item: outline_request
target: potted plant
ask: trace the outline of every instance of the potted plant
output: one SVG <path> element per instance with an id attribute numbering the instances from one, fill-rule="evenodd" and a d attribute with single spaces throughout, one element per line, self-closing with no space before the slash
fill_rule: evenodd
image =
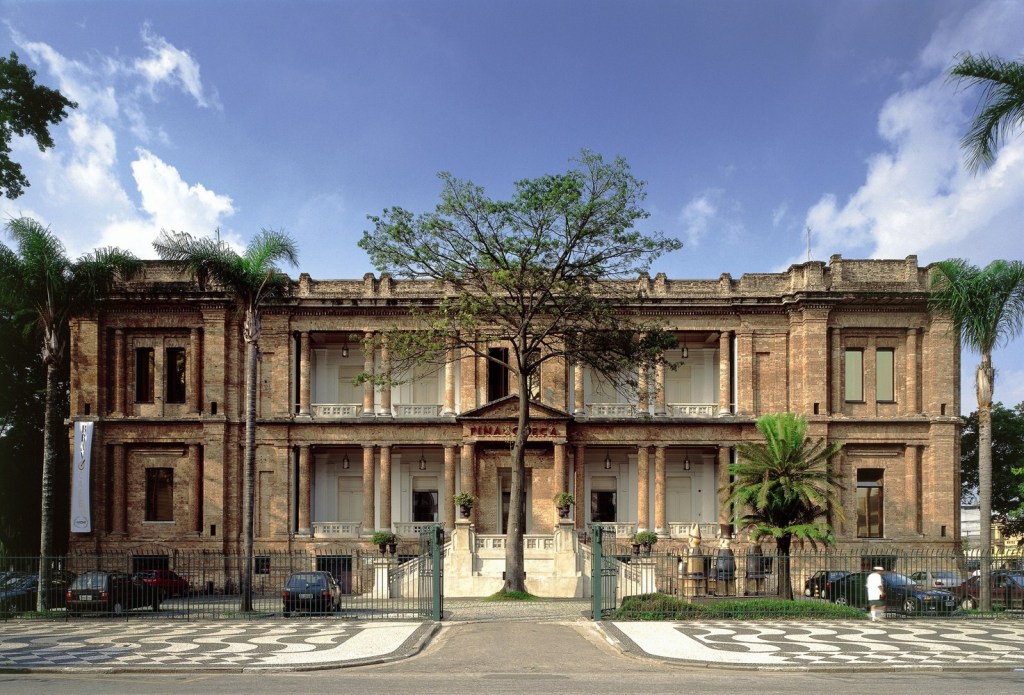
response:
<path id="1" fill-rule="evenodd" d="M 374 532 L 371 538 L 371 543 L 378 546 L 382 555 L 386 553 L 390 545 L 392 548 L 391 553 L 394 554 L 397 547 L 397 537 L 391 530 L 379 530 Z"/>
<path id="2" fill-rule="evenodd" d="M 460 511 L 462 518 L 469 518 L 471 510 L 476 500 L 476 498 L 471 494 L 467 492 L 461 492 L 453 496 L 453 503 L 460 508 Z"/>
<path id="3" fill-rule="evenodd" d="M 570 507 L 575 504 L 574 496 L 570 493 L 566 491 L 558 492 L 554 497 L 554 502 L 558 511 L 560 518 L 568 518 Z"/>
<path id="4" fill-rule="evenodd" d="M 654 545 L 658 540 L 657 534 L 651 531 L 640 531 L 635 534 L 633 538 L 634 554 L 638 554 L 640 548 L 642 548 L 645 556 L 649 556 Z"/>

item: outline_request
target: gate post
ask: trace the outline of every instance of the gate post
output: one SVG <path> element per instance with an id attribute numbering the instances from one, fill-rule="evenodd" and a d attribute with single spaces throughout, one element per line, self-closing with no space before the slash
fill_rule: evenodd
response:
<path id="1" fill-rule="evenodd" d="M 603 557 L 602 536 L 603 528 L 601 524 L 595 522 L 591 527 L 593 542 L 591 578 L 592 610 L 592 619 L 599 622 L 602 618 L 602 579 Z"/>
<path id="2" fill-rule="evenodd" d="M 434 527 L 430 546 L 431 552 L 433 590 L 432 595 L 432 620 L 441 622 L 443 611 L 442 596 L 443 586 L 442 548 L 444 540 L 444 528 L 439 525 Z"/>

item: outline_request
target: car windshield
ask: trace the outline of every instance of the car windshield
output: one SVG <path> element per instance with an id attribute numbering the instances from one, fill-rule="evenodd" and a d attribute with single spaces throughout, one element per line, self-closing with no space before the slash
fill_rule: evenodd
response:
<path id="1" fill-rule="evenodd" d="M 37 578 L 30 575 L 17 575 L 8 578 L 2 585 L 3 590 L 9 590 L 25 588 L 33 584 Z"/>
<path id="2" fill-rule="evenodd" d="M 1007 575 L 1007 579 L 1021 588 L 1024 588 L 1024 574 L 1015 574 L 1017 573 Z"/>
<path id="3" fill-rule="evenodd" d="M 106 585 L 106 581 L 107 575 L 103 573 L 87 573 L 77 577 L 73 583 L 72 588 L 77 589 L 103 589 Z"/>
<path id="4" fill-rule="evenodd" d="M 299 588 L 324 587 L 324 579 L 322 575 L 314 574 L 294 574 L 289 577 L 286 587 L 291 588 Z"/>
<path id="5" fill-rule="evenodd" d="M 894 586 L 902 586 L 913 585 L 916 583 L 909 578 L 903 575 L 895 573 L 892 573 L 885 575 L 885 583 Z"/>

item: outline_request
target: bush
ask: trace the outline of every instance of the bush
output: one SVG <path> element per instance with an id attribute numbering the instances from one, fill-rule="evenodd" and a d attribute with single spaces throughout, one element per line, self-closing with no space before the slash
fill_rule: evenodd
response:
<path id="1" fill-rule="evenodd" d="M 796 619 L 866 619 L 866 614 L 862 609 L 815 601 L 790 601 L 772 598 L 728 599 L 714 599 L 698 602 L 691 602 L 679 597 L 656 593 L 623 598 L 620 608 L 611 615 L 614 620 L 725 620 Z"/>

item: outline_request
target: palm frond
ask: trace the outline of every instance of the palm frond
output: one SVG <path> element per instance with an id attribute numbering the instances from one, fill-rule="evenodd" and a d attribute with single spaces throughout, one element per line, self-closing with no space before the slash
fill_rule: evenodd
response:
<path id="1" fill-rule="evenodd" d="M 1024 64 L 1016 61 L 1007 61 L 990 55 L 966 53 L 956 56 L 959 62 L 950 69 L 950 77 L 963 87 L 980 87 L 982 91 L 975 116 L 961 143 L 966 153 L 966 164 L 972 172 L 991 165 L 1000 142 L 1005 140 L 1014 129 L 1019 129 L 1024 123 Z"/>

